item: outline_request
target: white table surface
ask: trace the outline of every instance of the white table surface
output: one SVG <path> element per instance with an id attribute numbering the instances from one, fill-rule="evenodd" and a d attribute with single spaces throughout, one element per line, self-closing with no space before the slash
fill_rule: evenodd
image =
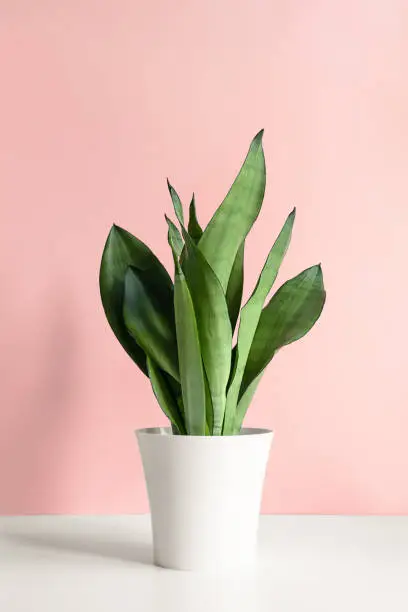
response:
<path id="1" fill-rule="evenodd" d="M 137 612 L 169 611 L 186 612 L 290 612 L 365 612 L 382 611 L 391 612 L 408 611 L 408 517 L 334 517 L 312 516 L 262 516 L 259 537 L 259 562 L 252 572 L 218 575 L 177 572 L 154 567 L 152 563 L 150 522 L 148 516 L 77 517 L 73 516 L 0 517 L 0 612 Z"/>

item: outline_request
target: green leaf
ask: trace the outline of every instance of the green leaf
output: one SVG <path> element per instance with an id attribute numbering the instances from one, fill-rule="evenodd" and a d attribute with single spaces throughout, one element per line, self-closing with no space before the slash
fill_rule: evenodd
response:
<path id="1" fill-rule="evenodd" d="M 167 178 L 167 183 L 170 195 L 172 200 L 175 213 L 178 220 L 181 225 L 185 224 L 184 223 L 184 217 L 182 204 L 180 199 L 177 193 L 170 183 Z"/>
<path id="2" fill-rule="evenodd" d="M 125 289 L 123 313 L 126 326 L 130 334 L 143 349 L 158 365 L 162 369 L 179 381 L 179 374 L 174 316 L 174 304 L 165 304 L 161 302 L 152 290 L 154 279 L 151 275 L 130 266 L 125 275 Z"/>
<path id="3" fill-rule="evenodd" d="M 209 386 L 207 377 L 204 370 L 205 385 L 205 389 L 206 411 L 206 435 L 213 435 L 214 423 L 214 414 Z"/>
<path id="4" fill-rule="evenodd" d="M 238 403 L 236 411 L 235 423 L 234 432 L 236 434 L 240 432 L 244 418 L 254 396 L 260 381 L 263 375 L 264 371 L 262 371 L 252 382 L 248 387 L 242 396 Z"/>
<path id="5" fill-rule="evenodd" d="M 155 362 L 148 355 L 147 360 L 147 368 L 153 391 L 162 410 L 167 417 L 168 417 L 172 424 L 176 426 L 177 430 L 181 435 L 186 433 L 182 416 L 178 407 L 177 402 L 172 393 L 169 385 L 165 377 L 165 373 L 161 371 Z"/>
<path id="6" fill-rule="evenodd" d="M 240 310 L 243 290 L 244 274 L 244 262 L 245 242 L 243 242 L 239 248 L 235 258 L 228 284 L 226 293 L 226 297 L 228 308 L 232 331 L 234 332 Z"/>
<path id="7" fill-rule="evenodd" d="M 169 232 L 169 239 L 173 252 L 175 264 L 175 275 L 174 298 L 175 314 L 178 350 L 180 374 L 184 412 L 184 418 L 187 434 L 192 435 L 206 435 L 206 404 L 205 377 L 202 361 L 199 337 L 194 307 L 186 279 L 176 256 L 175 247 L 171 240 L 171 236 Z M 169 226 L 172 221 L 168 220 Z"/>
<path id="8" fill-rule="evenodd" d="M 235 425 L 235 414 L 241 385 L 248 357 L 262 311 L 265 300 L 276 278 L 290 242 L 295 215 L 295 208 L 288 217 L 279 235 L 271 249 L 252 295 L 243 308 L 241 313 L 237 344 L 237 349 L 232 380 L 228 389 L 224 427 L 224 431 L 228 434 L 233 432 Z"/>
<path id="9" fill-rule="evenodd" d="M 188 232 L 191 237 L 195 243 L 198 243 L 203 233 L 203 231 L 198 221 L 196 213 L 195 198 L 194 194 L 193 194 L 189 209 L 189 213 Z"/>
<path id="10" fill-rule="evenodd" d="M 199 242 L 199 248 L 219 279 L 225 293 L 227 288 L 232 268 L 239 248 L 250 230 L 260 211 L 264 195 L 266 178 L 265 162 L 262 144 L 263 129 L 255 137 L 250 146 L 249 151 L 241 169 L 225 199 L 215 213 L 205 230 Z"/>
<path id="11" fill-rule="evenodd" d="M 313 326 L 319 318 L 324 306 L 326 294 L 324 289 L 321 265 L 314 265 L 282 285 L 272 297 L 267 306 L 263 309 L 249 354 L 240 391 L 241 398 L 252 382 L 270 361 L 278 349 L 303 337 Z"/>
<path id="12" fill-rule="evenodd" d="M 143 350 L 131 336 L 126 328 L 123 317 L 124 280 L 126 271 L 129 265 L 149 273 L 154 280 L 153 285 L 153 291 L 164 304 L 173 303 L 173 284 L 167 272 L 160 262 L 146 245 L 124 229 L 113 225 L 107 238 L 102 257 L 99 278 L 101 299 L 107 319 L 118 340 L 129 355 L 142 371 L 147 375 L 146 356 Z"/>
<path id="13" fill-rule="evenodd" d="M 182 253 L 184 246 L 184 242 L 180 233 L 180 232 L 173 222 L 165 215 L 165 218 L 168 225 L 168 239 L 169 243 L 173 244 L 174 248 L 174 253 L 179 260 Z"/>
<path id="14" fill-rule="evenodd" d="M 217 277 L 199 249 L 182 226 L 182 231 L 186 249 L 186 255 L 183 268 L 194 305 L 200 342 L 202 357 L 211 395 L 213 412 L 213 435 L 220 435 L 224 418 L 226 397 L 226 390 L 230 373 L 231 359 L 232 332 L 225 295 Z"/>

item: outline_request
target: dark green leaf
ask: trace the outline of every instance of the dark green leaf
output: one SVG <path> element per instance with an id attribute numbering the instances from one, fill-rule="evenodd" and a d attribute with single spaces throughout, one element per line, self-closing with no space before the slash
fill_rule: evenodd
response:
<path id="1" fill-rule="evenodd" d="M 173 244 L 174 248 L 174 253 L 179 260 L 182 253 L 184 246 L 184 242 L 180 233 L 176 225 L 165 215 L 166 220 L 168 225 L 168 239 L 169 243 Z"/>
<path id="2" fill-rule="evenodd" d="M 178 220 L 180 224 L 184 224 L 184 217 L 182 204 L 180 199 L 177 193 L 170 183 L 167 178 L 167 183 L 170 195 L 172 200 L 175 213 Z"/>
<path id="3" fill-rule="evenodd" d="M 143 349 L 158 365 L 162 369 L 179 381 L 179 374 L 173 304 L 162 304 L 151 288 L 154 280 L 151 275 L 130 266 L 125 274 L 124 321 L 129 332 Z"/>
<path id="4" fill-rule="evenodd" d="M 172 424 L 176 426 L 177 430 L 181 435 L 186 433 L 182 416 L 178 407 L 177 402 L 171 391 L 171 389 L 166 379 L 166 375 L 148 355 L 147 360 L 147 365 L 149 377 L 152 385 L 153 391 L 161 408 Z"/>
<path id="5" fill-rule="evenodd" d="M 203 231 L 198 221 L 196 213 L 195 198 L 193 194 L 189 209 L 189 217 L 188 230 L 189 234 L 195 243 L 198 243 L 203 233 Z"/>
<path id="6" fill-rule="evenodd" d="M 175 253 L 175 247 L 171 240 L 171 232 L 169 238 L 173 252 L 175 264 L 175 275 L 174 298 L 175 314 L 178 350 L 180 374 L 184 412 L 184 421 L 188 435 L 206 435 L 206 397 L 204 371 L 202 362 L 200 344 L 196 318 L 193 303 L 185 277 Z"/>
<path id="7" fill-rule="evenodd" d="M 215 213 L 205 230 L 199 242 L 199 247 L 208 262 L 218 277 L 225 293 L 237 252 L 251 228 L 260 211 L 264 195 L 266 175 L 264 155 L 262 145 L 263 130 L 256 135 L 251 144 L 249 151 L 241 169 L 225 199 Z"/>
<path id="8" fill-rule="evenodd" d="M 238 333 L 237 350 L 232 380 L 229 386 L 228 392 L 224 425 L 224 432 L 228 434 L 233 432 L 235 425 L 235 414 L 242 380 L 246 364 L 265 300 L 276 278 L 290 242 L 295 215 L 295 208 L 288 217 L 279 235 L 270 251 L 253 293 L 241 311 L 240 324 Z"/>
<path id="9" fill-rule="evenodd" d="M 125 273 L 129 265 L 133 265 L 137 269 L 147 271 L 154 280 L 154 291 L 165 304 L 173 302 L 173 285 L 167 272 L 160 262 L 146 245 L 124 229 L 113 224 L 107 239 L 102 256 L 99 279 L 101 299 L 107 319 L 117 338 L 129 355 L 145 374 L 147 374 L 145 353 L 128 332 L 123 319 L 123 302 Z"/>
<path id="10" fill-rule="evenodd" d="M 214 414 L 208 380 L 204 370 L 205 386 L 206 412 L 206 435 L 213 435 L 214 425 Z"/>
<path id="11" fill-rule="evenodd" d="M 262 312 L 249 354 L 240 391 L 240 398 L 244 394 L 249 385 L 268 364 L 278 349 L 303 337 L 313 326 L 318 319 L 322 311 L 326 296 L 324 288 L 322 271 L 320 264 L 307 269 L 281 286 L 271 299 Z"/>
<path id="12" fill-rule="evenodd" d="M 239 248 L 235 258 L 228 284 L 226 293 L 226 297 L 228 308 L 232 331 L 234 332 L 240 310 L 243 290 L 244 274 L 244 262 L 245 242 L 243 242 Z"/>

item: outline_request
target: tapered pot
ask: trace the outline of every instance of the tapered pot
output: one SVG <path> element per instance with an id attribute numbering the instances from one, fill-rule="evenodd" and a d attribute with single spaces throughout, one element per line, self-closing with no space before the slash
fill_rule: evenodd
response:
<path id="1" fill-rule="evenodd" d="M 149 428 L 136 431 L 142 459 L 151 512 L 154 552 L 154 560 L 157 565 L 178 570 L 218 570 L 250 565 L 255 562 L 257 531 L 265 472 L 273 435 L 272 431 L 261 429 L 243 429 L 239 435 L 206 437 L 172 435 L 171 430 L 163 428 Z"/>

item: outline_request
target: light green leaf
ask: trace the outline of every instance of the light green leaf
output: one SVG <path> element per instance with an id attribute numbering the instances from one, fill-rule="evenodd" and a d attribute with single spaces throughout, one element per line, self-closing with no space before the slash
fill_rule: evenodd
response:
<path id="1" fill-rule="evenodd" d="M 189 209 L 189 213 L 188 232 L 191 237 L 195 243 L 198 243 L 203 233 L 203 231 L 199 223 L 197 218 L 195 202 L 195 198 L 194 194 L 193 194 Z"/>
<path id="2" fill-rule="evenodd" d="M 193 303 L 185 277 L 175 253 L 175 247 L 171 240 L 171 234 L 169 234 L 170 242 L 173 252 L 175 264 L 175 275 L 174 298 L 175 314 L 178 350 L 180 374 L 184 412 L 184 421 L 188 435 L 205 435 L 206 429 L 206 399 L 204 371 L 202 362 L 200 344 L 195 313 Z"/>
<path id="3" fill-rule="evenodd" d="M 129 355 L 145 374 L 147 374 L 146 359 L 145 353 L 126 328 L 123 316 L 124 280 L 127 267 L 131 265 L 140 270 L 146 271 L 152 278 L 152 290 L 165 305 L 173 304 L 173 284 L 166 270 L 148 247 L 134 236 L 120 227 L 113 225 L 108 236 L 104 249 L 101 262 L 99 279 L 101 299 L 107 319 L 118 340 Z"/>
<path id="4" fill-rule="evenodd" d="M 260 211 L 264 195 L 266 176 L 264 155 L 262 145 L 263 129 L 255 137 L 250 146 L 249 151 L 241 169 L 225 199 L 215 213 L 205 230 L 199 242 L 199 248 L 221 282 L 224 292 L 226 292 L 232 268 L 239 248 L 250 230 Z"/>
<path id="5" fill-rule="evenodd" d="M 237 434 L 240 432 L 244 418 L 249 407 L 251 403 L 264 372 L 261 372 L 252 382 L 248 387 L 242 396 L 237 405 L 235 421 L 234 433 Z"/>
<path id="6" fill-rule="evenodd" d="M 130 334 L 143 349 L 158 365 L 162 369 L 179 381 L 179 373 L 177 353 L 177 344 L 174 319 L 174 305 L 162 304 L 152 290 L 153 276 L 130 266 L 125 275 L 125 290 L 123 311 L 125 324 Z"/>
<path id="7" fill-rule="evenodd" d="M 148 355 L 147 360 L 147 368 L 153 391 L 162 410 L 167 417 L 168 417 L 172 424 L 176 426 L 177 430 L 181 435 L 186 433 L 182 416 L 180 412 L 175 398 L 172 393 L 169 385 L 166 379 L 166 374 L 162 372 L 155 362 Z"/>
<path id="8" fill-rule="evenodd" d="M 220 435 L 224 418 L 226 395 L 226 389 L 230 373 L 231 359 L 232 331 L 225 296 L 220 283 L 217 277 L 197 246 L 182 226 L 182 231 L 186 249 L 186 256 L 184 260 L 183 268 L 192 297 L 195 311 L 200 342 L 202 357 L 212 400 L 213 415 L 213 435 Z"/>
<path id="9" fill-rule="evenodd" d="M 314 265 L 282 285 L 272 297 L 267 306 L 263 309 L 249 354 L 240 391 L 240 398 L 252 382 L 270 361 L 278 349 L 303 337 L 313 326 L 320 316 L 325 302 L 326 293 L 324 289 L 321 265 Z"/>
<path id="10" fill-rule="evenodd" d="M 288 217 L 279 235 L 270 251 L 254 291 L 241 312 L 240 323 L 238 334 L 237 349 L 232 380 L 228 389 L 224 427 L 224 432 L 228 434 L 233 432 L 235 425 L 235 414 L 241 385 L 248 357 L 262 311 L 265 300 L 276 278 L 290 242 L 295 215 L 295 208 Z"/>
<path id="11" fill-rule="evenodd" d="M 168 179 L 167 178 L 167 183 L 170 195 L 172 200 L 175 213 L 178 220 L 180 224 L 184 225 L 184 217 L 182 204 L 180 199 L 177 193 L 170 183 Z"/>
<path id="12" fill-rule="evenodd" d="M 234 332 L 240 310 L 243 290 L 244 274 L 244 262 L 245 242 L 243 242 L 239 248 L 235 258 L 228 283 L 226 294 L 226 297 L 231 325 L 232 332 Z"/>

